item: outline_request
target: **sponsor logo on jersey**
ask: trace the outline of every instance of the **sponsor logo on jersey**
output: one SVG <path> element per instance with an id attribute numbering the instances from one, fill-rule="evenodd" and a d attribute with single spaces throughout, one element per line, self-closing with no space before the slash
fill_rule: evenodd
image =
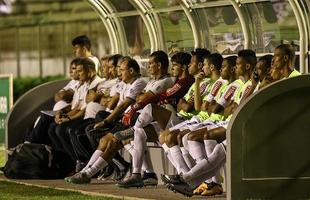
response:
<path id="1" fill-rule="evenodd" d="M 211 90 L 211 95 L 213 96 L 217 96 L 216 95 L 218 92 L 223 83 L 221 81 L 217 81 L 214 86 L 212 92 Z"/>
<path id="2" fill-rule="evenodd" d="M 171 88 L 167 89 L 167 96 L 170 96 L 176 92 L 181 88 L 181 85 L 177 84 L 176 84 Z"/>
<path id="3" fill-rule="evenodd" d="M 201 95 L 203 95 L 204 92 L 207 87 L 208 84 L 206 83 L 202 83 L 199 89 Z M 190 103 L 194 102 L 194 91 L 193 89 L 189 100 L 187 101 Z"/>
<path id="4" fill-rule="evenodd" d="M 205 90 L 206 89 L 208 84 L 207 83 L 203 83 L 200 87 L 200 93 L 202 94 Z"/>
<path id="5" fill-rule="evenodd" d="M 225 94 L 224 99 L 227 101 L 232 98 L 233 95 L 237 88 L 236 86 L 231 86 L 231 88 L 230 86 L 228 90 Z"/>
<path id="6" fill-rule="evenodd" d="M 248 85 L 244 91 L 242 95 L 242 97 L 247 96 L 250 91 L 251 87 L 251 85 Z"/>

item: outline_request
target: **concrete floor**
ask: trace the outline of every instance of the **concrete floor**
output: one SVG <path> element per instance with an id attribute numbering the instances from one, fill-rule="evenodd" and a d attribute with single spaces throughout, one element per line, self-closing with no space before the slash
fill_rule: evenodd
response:
<path id="1" fill-rule="evenodd" d="M 122 189 L 115 186 L 115 182 L 111 181 L 98 181 L 95 179 L 93 179 L 91 184 L 77 185 L 65 183 L 63 180 L 10 180 L 5 177 L 0 173 L 0 180 L 4 180 L 16 182 L 25 184 L 29 185 L 33 185 L 41 187 L 46 187 L 60 189 L 79 191 L 80 192 L 86 194 L 102 196 L 113 197 L 121 199 L 149 199 L 172 200 L 188 200 L 188 198 L 180 194 L 176 194 L 168 190 L 164 185 L 160 185 L 156 187 L 145 187 L 138 189 Z M 213 197 L 208 197 L 208 199 L 217 200 L 226 200 L 226 195 L 224 194 L 219 196 Z M 206 199 L 206 197 L 198 196 L 193 196 L 191 199 Z"/>

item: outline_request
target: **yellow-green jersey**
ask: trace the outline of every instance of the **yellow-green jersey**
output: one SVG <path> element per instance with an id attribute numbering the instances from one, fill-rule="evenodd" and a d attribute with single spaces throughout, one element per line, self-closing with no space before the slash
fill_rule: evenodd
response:
<path id="1" fill-rule="evenodd" d="M 214 81 L 209 78 L 205 78 L 200 84 L 199 91 L 200 89 L 200 93 L 202 97 L 202 98 L 210 92 L 211 88 L 214 83 Z M 189 103 L 194 103 L 194 99 L 195 85 L 197 83 L 194 83 L 190 88 L 186 95 L 184 97 L 185 101 Z M 184 118 L 188 119 L 198 113 L 194 111 L 192 112 L 186 112 L 182 110 L 177 113 Z"/>
<path id="2" fill-rule="evenodd" d="M 227 88 L 229 83 L 228 81 L 221 78 L 216 81 L 209 94 L 210 95 L 205 96 L 205 98 L 203 98 L 203 101 L 206 101 L 211 102 L 213 100 L 217 101 L 223 94 L 226 89 Z M 200 111 L 198 114 L 198 118 L 202 120 L 207 119 L 210 117 L 207 111 Z"/>
<path id="3" fill-rule="evenodd" d="M 301 73 L 295 69 L 290 73 L 291 74 L 287 77 L 291 78 L 289 77 L 293 77 L 301 75 Z"/>
<path id="4" fill-rule="evenodd" d="M 252 82 L 250 78 L 249 80 L 238 89 L 234 97 L 234 102 L 238 104 L 239 105 L 240 103 L 244 96 L 245 97 L 250 91 L 252 86 Z"/>
<path id="5" fill-rule="evenodd" d="M 228 102 L 234 99 L 234 96 L 239 88 L 244 84 L 242 80 L 239 79 L 234 81 L 224 88 L 223 87 L 223 91 L 220 92 L 220 96 L 216 97 L 215 99 L 218 104 L 225 108 Z M 210 115 L 209 116 L 207 112 L 201 112 L 203 111 L 199 112 L 198 117 L 202 120 L 213 120 L 211 121 L 223 120 L 224 118 L 225 117 L 221 114 L 223 113 L 215 114 L 213 113 Z"/>
<path id="6" fill-rule="evenodd" d="M 220 77 L 218 80 L 216 80 L 211 89 L 210 93 L 203 98 L 203 101 L 206 101 L 210 103 L 214 100 L 217 95 L 218 95 L 219 91 L 222 91 L 228 84 L 229 83 L 228 80 L 226 80 Z"/>

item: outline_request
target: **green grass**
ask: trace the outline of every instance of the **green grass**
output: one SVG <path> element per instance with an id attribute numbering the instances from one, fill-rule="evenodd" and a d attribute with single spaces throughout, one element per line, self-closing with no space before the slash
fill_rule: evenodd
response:
<path id="1" fill-rule="evenodd" d="M 94 200 L 111 200 L 114 198 L 109 198 L 98 196 L 90 196 L 81 194 L 81 193 L 62 190 L 43 188 L 32 186 L 28 186 L 21 184 L 14 183 L 5 181 L 0 181 L 0 200 L 22 200 L 26 199 L 37 200 L 42 200 L 46 199 L 51 200 L 87 200 L 85 199 Z M 5 162 L 4 145 L 0 143 L 0 167 L 4 166 Z"/>
<path id="2" fill-rule="evenodd" d="M 43 188 L 32 186 L 28 186 L 20 184 L 4 181 L 0 181 L 0 200 L 21 200 L 25 199 L 38 200 L 46 199 L 51 200 L 87 200 L 85 199 L 94 200 L 107 200 L 111 199 L 112 200 L 114 198 L 109 198 L 97 196 L 90 196 L 81 194 L 77 192 L 75 192 L 60 190 Z"/>

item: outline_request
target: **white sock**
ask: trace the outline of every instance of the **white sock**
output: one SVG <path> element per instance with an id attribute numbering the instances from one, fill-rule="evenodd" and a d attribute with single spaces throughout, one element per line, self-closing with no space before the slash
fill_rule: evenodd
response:
<path id="1" fill-rule="evenodd" d="M 214 174 L 216 175 L 212 177 L 212 182 L 219 184 L 223 183 L 222 182 L 222 178 L 220 174 L 220 170 L 219 170 Z"/>
<path id="2" fill-rule="evenodd" d="M 175 164 L 176 162 L 177 167 L 177 171 L 179 171 L 183 173 L 185 173 L 189 171 L 189 169 L 182 155 L 181 149 L 180 149 L 179 145 L 176 145 L 170 148 L 169 149 L 170 153 L 171 151 L 171 156 L 174 161 Z"/>
<path id="3" fill-rule="evenodd" d="M 81 171 L 85 171 L 86 170 L 94 164 L 94 163 L 98 158 L 99 157 L 104 153 L 100 150 L 96 150 L 92 155 L 88 163 L 87 164 Z"/>
<path id="4" fill-rule="evenodd" d="M 154 173 L 153 165 L 151 159 L 149 149 L 147 149 L 146 148 L 145 153 L 142 165 L 142 171 L 144 171 L 148 173 Z"/>
<path id="5" fill-rule="evenodd" d="M 217 144 L 217 141 L 215 140 L 204 140 L 205 149 L 207 157 L 211 154 Z M 208 179 L 206 182 L 210 183 L 214 181 L 215 179 L 215 177 L 211 177 L 213 178 Z M 218 173 L 217 174 L 218 176 Z"/>
<path id="6" fill-rule="evenodd" d="M 92 177 L 93 176 L 102 169 L 108 165 L 108 164 L 101 156 L 99 157 L 98 157 L 96 161 L 93 164 L 93 165 L 84 171 L 88 177 Z"/>
<path id="7" fill-rule="evenodd" d="M 141 128 L 142 128 L 148 125 L 153 121 L 152 110 L 152 106 L 153 105 L 149 104 L 143 108 L 134 126 L 134 127 Z"/>
<path id="8" fill-rule="evenodd" d="M 162 143 L 162 148 L 163 148 L 167 156 L 167 157 L 176 170 L 177 170 L 178 174 L 182 173 L 179 171 L 178 172 L 178 168 L 171 155 L 171 153 L 168 146 L 167 146 L 165 142 L 163 145 Z"/>
<path id="9" fill-rule="evenodd" d="M 202 159 L 206 158 L 206 154 L 204 148 L 204 144 L 197 141 L 188 140 L 188 147 L 190 155 L 191 155 L 196 162 L 197 163 L 199 163 Z"/>
<path id="10" fill-rule="evenodd" d="M 190 169 L 196 164 L 194 160 L 191 156 L 186 148 L 182 147 L 180 147 L 182 154 L 183 157 L 189 169 Z"/>
<path id="11" fill-rule="evenodd" d="M 129 143 L 130 144 L 126 144 L 124 147 L 130 154 L 132 156 L 134 149 L 134 148 L 133 144 Z"/>
<path id="12" fill-rule="evenodd" d="M 134 141 L 134 150 L 132 156 L 133 156 L 133 160 L 132 167 L 133 165 L 132 173 L 141 173 L 142 165 L 142 164 L 144 157 L 146 146 L 146 141 L 147 137 L 143 128 L 136 128 L 135 126 Z"/>
<path id="13" fill-rule="evenodd" d="M 217 144 L 217 141 L 215 140 L 204 140 L 205 149 L 207 156 L 210 155 L 213 151 L 213 150 Z"/>
<path id="14" fill-rule="evenodd" d="M 201 161 L 195 166 L 187 173 L 183 174 L 183 179 L 191 185 L 198 185 L 205 180 L 210 178 L 214 176 L 223 165 L 226 161 L 226 152 L 222 144 L 218 144 L 214 149 L 214 150 L 208 159 L 204 159 Z"/>

